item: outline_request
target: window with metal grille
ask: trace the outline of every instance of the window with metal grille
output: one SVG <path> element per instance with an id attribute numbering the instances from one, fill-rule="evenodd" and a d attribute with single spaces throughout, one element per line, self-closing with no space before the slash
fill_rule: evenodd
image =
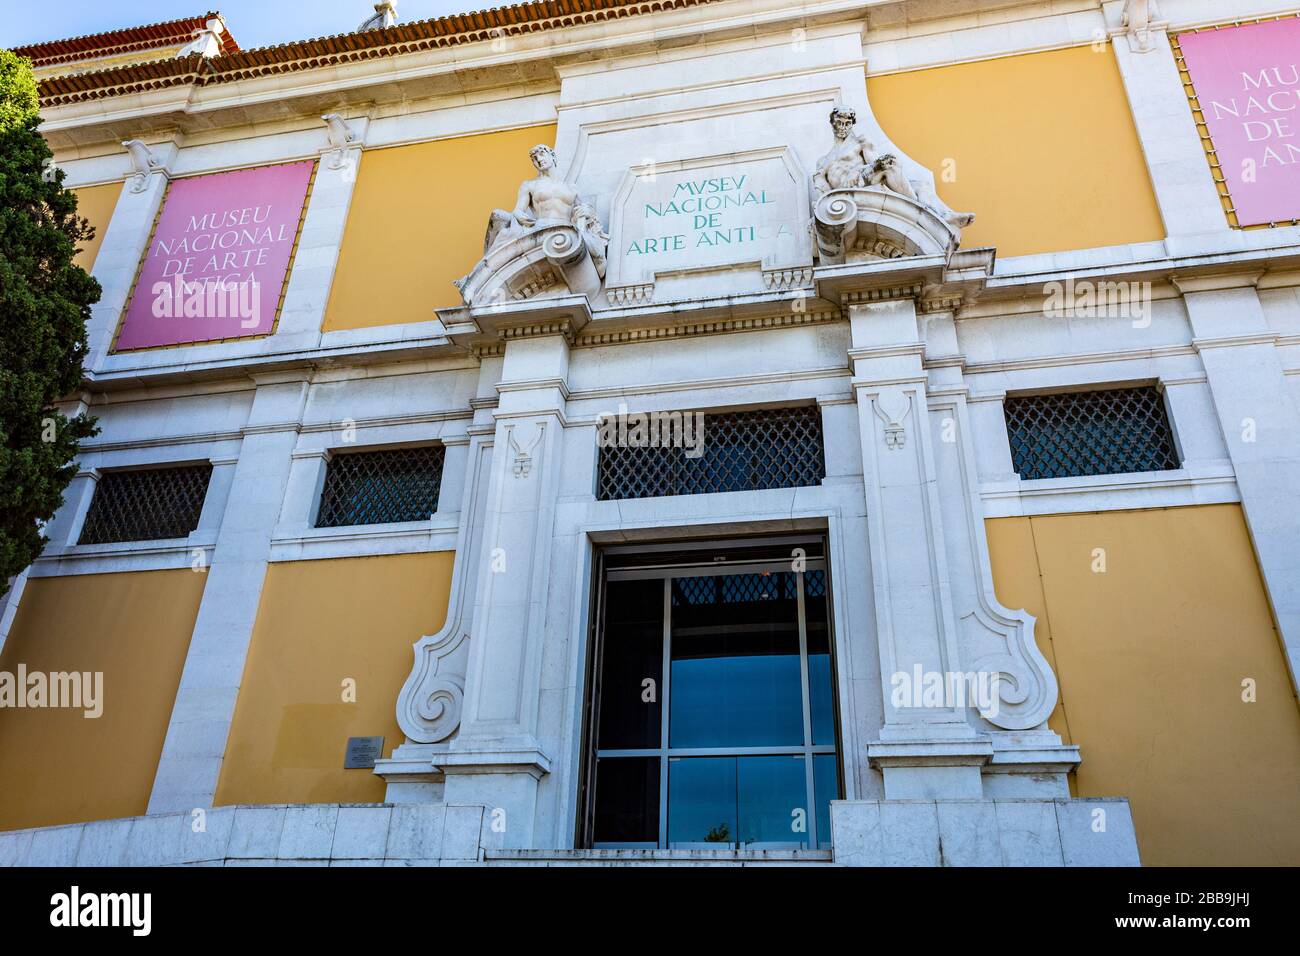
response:
<path id="1" fill-rule="evenodd" d="M 811 486 L 819 485 L 826 473 L 820 410 L 815 405 L 789 408 L 705 414 L 701 442 L 696 448 L 649 446 L 628 441 L 608 442 L 600 448 L 597 491 L 599 501 Z"/>
<path id="2" fill-rule="evenodd" d="M 99 478 L 79 539 L 79 544 L 91 544 L 184 538 L 197 528 L 212 471 L 210 463 L 190 466 L 107 472 Z"/>
<path id="3" fill-rule="evenodd" d="M 1014 468 L 1023 480 L 1141 472 L 1177 469 L 1180 464 L 1161 391 L 1152 385 L 1093 391 L 1010 397 L 1005 400 L 1005 414 Z"/>
<path id="4" fill-rule="evenodd" d="M 335 455 L 328 464 L 316 523 L 316 527 L 332 527 L 426 520 L 436 511 L 445 453 L 444 445 L 433 445 L 380 451 L 354 452 Z"/>

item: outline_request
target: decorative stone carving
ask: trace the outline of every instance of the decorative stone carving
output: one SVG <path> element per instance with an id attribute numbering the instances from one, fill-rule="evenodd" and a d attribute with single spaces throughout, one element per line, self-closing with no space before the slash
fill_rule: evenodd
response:
<path id="1" fill-rule="evenodd" d="M 450 737 L 460 725 L 464 698 L 464 676 L 470 636 L 458 627 L 421 638 L 414 646 L 415 665 L 399 696 L 397 711 L 399 725 L 410 740 L 419 743 L 437 743 Z"/>
<path id="2" fill-rule="evenodd" d="M 930 183 L 922 179 L 908 180 L 896 156 L 877 153 L 872 143 L 856 130 L 856 113 L 851 109 L 837 106 L 829 115 L 835 142 L 831 149 L 819 159 L 811 181 L 814 200 L 814 228 L 817 236 L 819 256 L 824 263 L 841 263 L 857 252 L 864 258 L 894 258 L 917 255 L 950 254 L 960 244 L 961 230 L 974 221 L 974 214 L 954 211 L 939 197 Z"/>
<path id="3" fill-rule="evenodd" d="M 177 58 L 187 57 L 196 53 L 206 58 L 221 55 L 221 36 L 225 31 L 225 24 L 219 18 L 213 18 L 206 21 L 204 28 L 194 31 L 193 40 L 178 51 Z"/>
<path id="4" fill-rule="evenodd" d="M 122 142 L 123 147 L 127 149 L 132 168 L 132 173 L 128 179 L 128 187 L 132 193 L 140 193 L 147 187 L 150 176 L 156 173 L 165 174 L 163 164 L 152 152 L 148 146 L 138 139 Z"/>
<path id="5" fill-rule="evenodd" d="M 1161 16 L 1156 0 L 1126 0 L 1122 20 L 1124 29 L 1129 38 L 1130 48 L 1134 53 L 1149 53 L 1157 48 L 1152 29 Z"/>
<path id="6" fill-rule="evenodd" d="M 392 26 L 397 22 L 396 0 L 382 0 L 374 5 L 374 14 L 366 20 L 357 28 L 357 32 L 364 32 L 382 29 Z"/>
<path id="7" fill-rule="evenodd" d="M 506 426 L 506 433 L 508 437 L 510 447 L 514 454 L 512 465 L 512 472 L 516 478 L 527 477 L 531 470 L 533 459 L 533 451 L 537 446 L 543 436 L 545 428 L 545 423 L 536 423 L 532 440 L 525 445 L 521 445 L 516 436 L 517 426 L 513 425 Z"/>
<path id="8" fill-rule="evenodd" d="M 892 259 L 910 256 L 951 256 L 960 242 L 960 233 L 941 219 L 933 209 L 915 200 L 881 187 L 835 189 L 822 195 L 814 204 L 813 221 L 819 256 L 823 264 L 837 264 L 852 260 Z"/>
<path id="9" fill-rule="evenodd" d="M 347 124 L 343 117 L 336 113 L 328 113 L 321 116 L 327 127 L 327 136 L 330 148 L 326 153 L 326 165 L 331 169 L 341 169 L 346 165 L 347 161 L 346 153 L 349 148 L 357 146 L 359 142 L 359 137 Z"/>
<path id="10" fill-rule="evenodd" d="M 609 237 L 600 222 L 594 206 L 584 200 L 573 185 L 555 175 L 556 155 L 548 145 L 536 145 L 529 153 L 539 175 L 521 184 L 515 209 L 508 211 L 498 209 L 491 212 L 485 236 L 483 257 L 471 272 L 455 283 L 467 305 L 489 304 L 530 297 L 546 292 L 572 292 L 595 296 L 600 290 L 604 278 Z"/>
<path id="11" fill-rule="evenodd" d="M 906 441 L 906 433 L 904 422 L 911 410 L 911 405 L 906 394 L 900 389 L 886 389 L 876 395 L 872 406 L 875 413 L 883 424 L 884 445 L 891 450 L 904 448 Z"/>

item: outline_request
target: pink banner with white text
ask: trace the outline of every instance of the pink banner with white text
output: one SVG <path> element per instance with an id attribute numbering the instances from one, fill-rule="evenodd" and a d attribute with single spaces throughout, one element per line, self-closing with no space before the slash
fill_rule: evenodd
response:
<path id="1" fill-rule="evenodd" d="M 122 350 L 211 341 L 268 334 L 273 328 L 281 292 L 287 275 L 314 165 L 312 160 L 177 179 L 171 183 L 114 348 Z"/>
<path id="2" fill-rule="evenodd" d="M 1300 18 L 1291 18 L 1179 35 L 1178 40 L 1241 226 L 1300 220 Z"/>

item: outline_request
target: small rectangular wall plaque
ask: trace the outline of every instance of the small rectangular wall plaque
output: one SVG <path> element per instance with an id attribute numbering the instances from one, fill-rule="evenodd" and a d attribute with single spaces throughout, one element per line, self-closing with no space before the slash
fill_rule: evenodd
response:
<path id="1" fill-rule="evenodd" d="M 343 768 L 348 769 L 374 769 L 377 760 L 382 756 L 384 737 L 380 736 L 348 737 Z"/>

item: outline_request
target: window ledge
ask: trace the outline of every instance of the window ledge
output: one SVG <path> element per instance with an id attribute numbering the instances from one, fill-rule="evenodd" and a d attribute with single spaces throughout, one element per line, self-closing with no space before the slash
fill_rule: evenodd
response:
<path id="1" fill-rule="evenodd" d="M 304 526 L 278 526 L 272 536 L 270 561 L 279 561 L 329 557 L 418 552 L 454 549 L 459 522 L 459 512 L 437 512 L 430 519 L 421 521 L 317 528 Z"/>
<path id="2" fill-rule="evenodd" d="M 768 863 L 832 863 L 831 849 L 819 850 L 648 849 L 510 850 L 484 850 L 486 861 L 500 861 L 546 863 L 557 865 L 572 864 L 628 863 L 663 864 L 689 864 L 730 863 L 754 865 Z"/>
<path id="3" fill-rule="evenodd" d="M 1176 506 L 1237 502 L 1240 498 L 1231 461 L 1218 459 L 1191 462 L 1175 470 L 1023 480 L 1014 475 L 981 482 L 980 491 L 987 517 Z"/>

